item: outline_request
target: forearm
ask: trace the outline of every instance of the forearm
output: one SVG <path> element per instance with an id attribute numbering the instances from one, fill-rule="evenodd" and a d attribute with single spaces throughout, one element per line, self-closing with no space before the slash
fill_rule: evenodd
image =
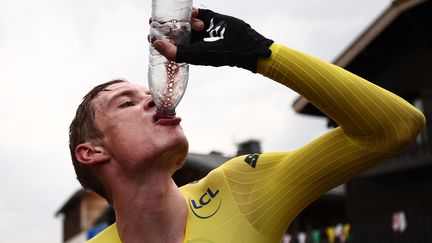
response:
<path id="1" fill-rule="evenodd" d="M 257 72 L 289 87 L 303 96 L 340 125 L 344 132 L 356 143 L 370 150 L 386 152 L 399 150 L 415 137 L 425 124 L 425 118 L 417 109 L 401 98 L 335 65 L 328 63 L 278 44 L 272 44 L 271 48 L 272 54 L 270 58 L 260 59 Z"/>

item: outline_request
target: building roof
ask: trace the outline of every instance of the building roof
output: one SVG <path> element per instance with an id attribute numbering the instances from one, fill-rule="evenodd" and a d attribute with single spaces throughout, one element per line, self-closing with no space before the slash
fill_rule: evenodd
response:
<path id="1" fill-rule="evenodd" d="M 431 46 L 432 40 L 432 31 L 430 31 L 430 24 L 432 21 L 432 2 L 427 0 L 395 0 L 381 16 L 379 16 L 333 63 L 344 68 L 399 95 L 408 100 L 415 98 L 423 87 L 430 85 L 429 80 L 432 75 L 432 58 L 431 60 L 432 52 Z M 293 103 L 293 107 L 296 112 L 312 115 L 325 116 L 304 97 L 300 97 Z"/>
<path id="2" fill-rule="evenodd" d="M 86 194 L 86 190 L 81 188 L 82 189 L 77 190 L 66 202 L 55 214 L 56 217 L 65 212 L 71 207 L 80 201 L 81 198 Z"/>
<path id="3" fill-rule="evenodd" d="M 214 153 L 206 154 L 189 153 L 187 158 L 186 165 L 193 167 L 198 170 L 205 171 L 209 171 L 219 166 L 230 159 L 229 157 L 226 157 L 219 153 L 212 152 Z"/>

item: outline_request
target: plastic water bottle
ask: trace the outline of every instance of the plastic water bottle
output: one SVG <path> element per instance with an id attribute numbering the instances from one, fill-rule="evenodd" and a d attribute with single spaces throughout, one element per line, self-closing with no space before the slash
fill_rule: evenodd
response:
<path id="1" fill-rule="evenodd" d="M 183 96 L 187 86 L 189 71 L 189 66 L 185 63 L 178 63 L 168 60 L 158 52 L 150 45 L 148 76 L 149 88 L 157 108 L 158 117 L 170 118 L 175 116 L 175 109 Z M 191 29 L 190 25 L 192 6 L 192 0 L 152 0 L 152 13 L 150 27 L 150 37 L 152 40 L 161 39 L 166 39 L 176 45 L 189 43 L 190 39 L 190 33 Z"/>

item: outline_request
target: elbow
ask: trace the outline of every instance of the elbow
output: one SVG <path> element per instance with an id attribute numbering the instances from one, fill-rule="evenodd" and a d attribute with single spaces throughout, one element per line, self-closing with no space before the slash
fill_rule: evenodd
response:
<path id="1" fill-rule="evenodd" d="M 404 149 L 408 146 L 415 140 L 418 135 L 424 128 L 426 123 L 426 119 L 424 115 L 419 111 L 415 109 L 412 114 L 413 114 L 410 118 L 399 122 L 396 125 L 396 131 L 392 131 L 388 133 L 390 137 L 386 137 L 387 141 L 388 150 L 398 152 Z"/>

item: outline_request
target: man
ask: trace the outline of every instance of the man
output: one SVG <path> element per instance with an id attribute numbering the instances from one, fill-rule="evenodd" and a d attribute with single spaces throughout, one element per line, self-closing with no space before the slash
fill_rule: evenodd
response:
<path id="1" fill-rule="evenodd" d="M 175 46 L 167 41 L 156 40 L 153 44 L 157 50 L 171 60 L 196 64 L 218 66 L 227 65 L 240 67 L 261 74 L 298 92 L 340 125 L 298 150 L 290 152 L 268 153 L 237 157 L 227 162 L 196 183 L 177 188 L 171 178 L 174 172 L 183 165 L 188 151 L 188 142 L 182 131 L 179 118 L 169 119 L 157 119 L 155 105 L 148 90 L 120 79 L 98 86 L 85 97 L 70 128 L 70 148 L 78 178 L 84 187 L 95 191 L 105 197 L 112 205 L 116 213 L 116 222 L 89 242 L 246 242 L 250 243 L 267 242 L 279 242 L 289 224 L 307 205 L 332 188 L 346 181 L 400 151 L 412 141 L 425 125 L 425 118 L 418 110 L 397 96 L 336 66 L 275 43 L 259 34 L 243 21 L 207 10 L 194 10 L 192 24 L 194 30 L 191 45 Z"/>

